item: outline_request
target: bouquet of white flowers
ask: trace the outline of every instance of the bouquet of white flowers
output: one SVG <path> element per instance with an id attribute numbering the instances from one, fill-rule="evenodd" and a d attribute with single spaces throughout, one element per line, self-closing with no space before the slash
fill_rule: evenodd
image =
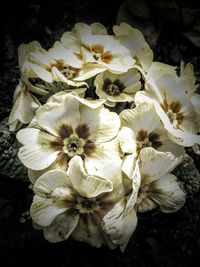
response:
<path id="1" fill-rule="evenodd" d="M 100 247 L 103 243 L 112 249 L 118 246 L 124 251 L 137 225 L 137 214 L 157 208 L 166 213 L 178 211 L 185 203 L 186 195 L 177 177 L 171 173 L 187 156 L 185 147 L 191 147 L 199 154 L 200 136 L 200 96 L 195 92 L 197 87 L 192 64 L 181 62 L 178 74 L 175 66 L 153 61 L 153 53 L 140 31 L 125 23 L 113 26 L 113 33 L 109 34 L 104 26 L 98 23 L 91 24 L 77 23 L 71 32 L 65 32 L 60 39 L 47 51 L 36 41 L 20 45 L 18 52 L 21 77 L 14 95 L 14 104 L 9 117 L 10 131 L 17 131 L 17 138 L 22 145 L 18 154 L 20 160 L 28 169 L 28 175 L 33 186 L 34 196 L 30 211 L 35 228 L 42 229 L 46 239 L 51 242 L 65 241 L 70 235 L 77 240 L 87 242 L 93 246 Z"/>

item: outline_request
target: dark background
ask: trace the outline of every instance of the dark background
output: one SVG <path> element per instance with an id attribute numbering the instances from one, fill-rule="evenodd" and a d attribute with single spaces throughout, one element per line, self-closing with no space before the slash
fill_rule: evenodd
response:
<path id="1" fill-rule="evenodd" d="M 65 242 L 57 244 L 51 244 L 44 240 L 42 232 L 34 230 L 31 221 L 24 212 L 29 209 L 32 199 L 32 192 L 29 188 L 29 183 L 11 177 L 4 172 L 0 180 L 0 258 L 1 266 L 35 266 L 39 265 L 60 267 L 71 266 L 91 267 L 96 265 L 109 266 L 171 267 L 177 266 L 184 267 L 200 266 L 200 192 L 188 194 L 187 204 L 179 212 L 172 214 L 164 214 L 156 210 L 140 216 L 137 229 L 125 252 L 122 254 L 119 249 L 112 251 L 105 247 L 99 249 L 93 248 L 86 244 L 74 241 L 70 238 Z M 20 76 L 17 59 L 17 48 L 19 44 L 37 40 L 46 48 L 51 47 L 55 40 L 59 39 L 64 31 L 71 30 L 76 22 L 100 22 L 110 29 L 115 24 L 119 8 L 124 1 L 120 0 L 112 1 L 105 0 L 99 1 L 79 1 L 57 0 L 41 1 L 34 0 L 28 1 L 17 0 L 13 3 L 9 1 L 1 5 L 0 26 L 1 33 L 0 54 L 0 121 L 8 116 L 12 105 L 12 96 Z M 175 5 L 159 6 L 158 2 L 166 1 L 152 1 L 148 3 L 151 11 L 150 17 L 146 18 L 140 13 L 131 12 L 127 15 L 134 25 L 139 26 L 144 32 L 155 54 L 155 60 L 174 65 L 179 65 L 181 59 L 193 63 L 198 83 L 200 79 L 200 48 L 185 37 L 188 32 L 194 32 L 198 38 L 198 33 L 194 29 L 199 22 L 194 11 L 190 23 L 185 23 L 182 11 L 186 8 L 198 11 L 199 5 L 194 1 L 174 1 Z M 199 170 L 199 157 L 193 155 L 197 167 Z M 147 30 L 149 25 L 151 30 Z"/>

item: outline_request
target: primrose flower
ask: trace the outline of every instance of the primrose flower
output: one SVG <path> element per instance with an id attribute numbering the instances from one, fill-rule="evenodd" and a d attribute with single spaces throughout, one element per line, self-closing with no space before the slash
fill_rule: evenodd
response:
<path id="1" fill-rule="evenodd" d="M 135 60 L 131 56 L 129 50 L 122 45 L 113 36 L 107 35 L 103 31 L 103 35 L 101 32 L 95 30 L 90 26 L 86 24 L 82 23 L 77 23 L 72 31 L 73 32 L 67 32 L 62 36 L 61 41 L 64 47 L 70 48 L 77 57 L 83 60 L 86 65 L 86 69 L 92 69 L 91 71 L 95 72 L 95 74 L 108 70 L 113 73 L 122 73 L 127 71 L 134 66 Z"/>
<path id="2" fill-rule="evenodd" d="M 138 219 L 137 218 L 136 202 L 141 180 L 138 163 L 137 159 L 133 175 L 130 180 L 127 176 L 123 176 L 124 194 L 125 194 L 105 216 L 104 216 L 102 225 L 104 230 L 109 237 L 115 245 L 119 245 L 122 251 L 124 251 L 132 235 L 136 228 Z"/>
<path id="3" fill-rule="evenodd" d="M 21 75 L 21 77 L 17 86 L 14 93 L 13 100 L 14 103 L 11 112 L 9 116 L 8 122 L 10 131 L 15 131 L 19 129 L 23 124 L 28 124 L 32 119 L 35 113 L 35 112 L 40 105 L 40 103 L 35 96 L 34 96 L 30 93 L 33 92 L 38 93 L 43 95 L 46 93 L 45 90 L 36 87 L 31 84 L 27 78 L 25 74 L 27 74 L 25 72 L 24 65 L 28 57 L 28 54 L 40 48 L 42 48 L 41 47 L 39 43 L 40 42 L 34 41 L 27 44 L 21 44 L 18 48 L 18 62 Z"/>
<path id="4" fill-rule="evenodd" d="M 120 113 L 121 125 L 122 127 L 119 134 L 120 145 L 123 152 L 127 156 L 125 156 L 123 165 L 122 170 L 130 177 L 134 168 L 135 160 L 138 156 L 143 148 L 147 147 L 151 147 L 157 150 L 165 152 L 169 151 L 178 156 L 185 154 L 185 151 L 183 147 L 175 143 L 170 140 L 166 131 L 158 115 L 157 114 L 153 105 L 148 103 L 144 104 L 144 103 L 133 109 L 126 109 Z"/>
<path id="5" fill-rule="evenodd" d="M 104 100 L 87 100 L 71 93 L 64 94 L 58 93 L 51 97 L 51 100 L 37 110 L 35 120 L 38 127 L 32 128 L 21 129 L 17 134 L 17 138 L 24 145 L 20 149 L 18 155 L 23 164 L 30 169 L 31 177 L 29 178 L 33 181 L 44 172 L 50 169 L 59 168 L 66 170 L 70 159 L 77 155 L 81 156 L 84 160 L 86 168 L 90 173 L 95 173 L 99 171 L 107 165 L 113 162 L 121 164 L 118 140 L 117 137 L 120 125 L 120 121 L 117 114 L 104 108 L 103 104 Z M 39 171 L 38 173 L 34 171 Z"/>
<path id="6" fill-rule="evenodd" d="M 79 70 L 82 66 L 82 61 L 77 59 L 76 62 L 76 67 L 71 66 L 70 63 L 75 62 L 75 58 L 72 55 L 71 51 L 66 49 L 61 45 L 57 41 L 52 49 L 48 51 L 39 46 L 37 50 L 29 52 L 26 62 L 24 62 L 23 67 L 26 76 L 31 77 L 38 77 L 46 82 L 51 83 L 54 81 L 60 81 L 65 83 L 71 86 L 77 87 L 78 86 L 86 85 L 86 82 L 76 82 L 75 79 L 79 74 Z"/>
<path id="7" fill-rule="evenodd" d="M 113 27 L 113 31 L 118 39 L 122 45 L 126 47 L 131 53 L 132 57 L 136 60 L 136 65 L 141 66 L 144 71 L 148 70 L 153 60 L 153 53 L 151 49 L 147 43 L 146 42 L 142 33 L 137 29 L 133 28 L 129 25 L 126 23 L 121 23 L 120 26 L 116 25 Z"/>
<path id="8" fill-rule="evenodd" d="M 70 161 L 67 173 L 60 170 L 52 170 L 42 175 L 36 182 L 33 189 L 35 194 L 30 211 L 33 221 L 42 227 L 45 238 L 51 242 L 58 242 L 66 240 L 70 235 L 77 240 L 91 244 L 92 246 L 99 247 L 103 244 L 107 245 L 111 248 L 115 248 L 115 246 L 109 238 L 103 231 L 101 224 L 104 216 L 113 206 L 116 201 L 123 195 L 123 191 L 120 186 L 121 182 L 121 177 L 115 177 L 114 181 L 91 175 L 86 172 L 81 157 L 76 156 Z"/>
<path id="9" fill-rule="evenodd" d="M 143 92 L 137 92 L 135 98 L 136 105 L 139 105 L 140 103 L 149 102 L 154 104 L 156 111 L 163 123 L 165 128 L 168 132 L 170 139 L 174 142 L 183 146 L 191 146 L 196 143 L 200 144 L 200 136 L 196 135 L 199 129 L 197 117 L 193 106 L 191 102 L 191 98 L 196 88 L 196 85 L 194 85 L 194 75 L 188 76 L 189 71 L 182 70 L 181 73 L 182 76 L 178 77 L 172 73 L 165 73 L 157 75 L 159 71 L 160 64 L 155 62 L 154 62 L 147 75 L 146 90 Z M 191 71 L 191 65 L 189 69 L 186 64 L 186 69 Z M 154 71 L 151 70 L 152 67 Z"/>
<path id="10" fill-rule="evenodd" d="M 19 129 L 23 124 L 27 124 L 31 121 L 34 116 L 36 111 L 40 106 L 40 102 L 28 91 L 26 85 L 22 82 L 24 81 L 20 81 L 20 82 L 17 86 L 15 91 L 13 101 L 14 99 L 14 104 L 10 113 L 8 121 L 10 131 L 15 131 Z"/>
<path id="11" fill-rule="evenodd" d="M 139 189 L 138 196 L 136 204 L 138 212 L 145 212 L 150 210 L 158 206 L 164 212 L 174 212 L 180 209 L 184 205 L 186 198 L 185 192 L 181 188 L 176 176 L 170 173 L 177 165 L 181 163 L 181 158 L 175 158 L 175 156 L 169 152 L 159 152 L 152 148 L 144 148 L 141 152 L 139 156 L 139 166 L 141 178 L 141 184 Z"/>
<path id="12" fill-rule="evenodd" d="M 127 72 L 128 73 L 118 74 L 114 74 L 107 71 L 104 72 L 99 74 L 95 79 L 94 84 L 96 88 L 96 93 L 99 97 L 101 99 L 106 99 L 105 105 L 110 106 L 115 106 L 117 102 L 133 102 L 135 93 L 141 88 L 140 75 L 137 69 L 132 69 Z"/>

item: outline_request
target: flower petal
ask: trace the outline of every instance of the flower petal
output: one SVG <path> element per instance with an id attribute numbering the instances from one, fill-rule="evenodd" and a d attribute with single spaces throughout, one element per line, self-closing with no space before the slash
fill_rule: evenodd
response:
<path id="1" fill-rule="evenodd" d="M 140 153 L 139 157 L 140 161 L 140 170 L 142 178 L 142 185 L 145 185 L 150 183 L 158 179 L 162 176 L 171 171 L 180 163 L 181 159 L 179 158 L 175 158 L 175 157 L 172 153 L 168 152 L 159 152 L 155 150 L 152 148 L 144 148 Z"/>
<path id="2" fill-rule="evenodd" d="M 113 188 L 112 182 L 109 181 L 99 177 L 88 175 L 85 173 L 82 159 L 79 156 L 75 156 L 77 157 L 72 158 L 69 163 L 69 167 L 67 173 L 72 184 L 75 190 L 82 196 L 88 198 L 92 198 L 106 192 L 111 192 Z"/>
<path id="3" fill-rule="evenodd" d="M 168 174 L 164 175 L 159 179 L 152 183 L 149 188 L 148 193 L 152 200 L 158 205 L 159 205 L 162 211 L 167 213 L 170 212 L 174 212 L 180 209 L 184 204 L 186 199 L 186 195 L 184 191 L 181 188 L 179 184 L 176 176 L 171 174 Z"/>
<path id="4" fill-rule="evenodd" d="M 67 210 L 67 207 L 63 208 L 59 207 L 54 203 L 52 199 L 45 198 L 37 195 L 35 195 L 33 199 L 33 202 L 30 209 L 30 213 L 33 220 L 38 224 L 42 226 L 46 226 L 50 225 L 57 216 Z"/>
<path id="5" fill-rule="evenodd" d="M 39 194 L 41 196 L 45 196 L 50 193 L 55 189 L 58 187 L 71 185 L 70 184 L 70 181 L 68 176 L 65 171 L 59 170 L 51 170 L 39 177 L 39 179 L 35 182 L 34 187 L 33 189 L 35 194 Z"/>
<path id="6" fill-rule="evenodd" d="M 56 102 L 53 101 L 48 102 L 40 108 L 38 109 L 36 114 L 38 122 L 39 125 L 44 129 L 54 135 L 58 136 L 59 134 L 60 127 L 62 127 L 62 125 L 67 125 L 73 127 L 71 128 L 75 128 L 78 126 L 80 117 L 79 110 L 79 102 L 74 96 L 74 95 L 69 93 L 64 97 L 60 96 L 60 98 L 54 98 L 55 100 L 56 101 L 57 99 L 61 101 L 60 103 Z"/>
<path id="7" fill-rule="evenodd" d="M 137 218 L 136 213 L 134 209 L 130 210 L 126 213 L 124 213 L 125 206 L 125 202 L 123 198 L 122 200 L 117 203 L 111 211 L 110 211 L 104 216 L 102 224 L 103 228 L 106 233 L 111 239 L 114 244 L 119 245 L 120 245 L 122 251 L 124 251 L 127 245 L 129 240 L 135 229 L 137 224 Z"/>
<path id="8" fill-rule="evenodd" d="M 119 129 L 120 125 L 120 121 L 118 116 L 115 112 L 110 112 L 108 109 L 102 108 L 94 111 L 84 106 L 80 108 L 81 117 L 80 120 L 80 124 L 84 124 L 88 125 L 90 131 L 90 135 L 89 139 L 95 142 L 96 143 L 100 143 L 108 141 L 112 139 L 117 136 Z"/>
<path id="9" fill-rule="evenodd" d="M 50 242 L 54 243 L 63 241 L 67 239 L 69 237 L 76 227 L 78 223 L 79 219 L 79 215 L 75 213 L 65 213 L 58 215 L 51 225 L 44 228 L 44 231 L 43 231 L 45 239 L 46 239 Z"/>
<path id="10" fill-rule="evenodd" d="M 41 131 L 37 129 L 31 128 L 21 129 L 17 134 L 17 138 L 24 146 L 19 149 L 19 153 L 18 154 L 19 158 L 26 167 L 32 169 L 37 170 L 41 170 L 46 168 L 52 164 L 56 159 L 59 152 L 60 151 L 55 151 L 51 148 L 50 143 L 50 142 L 55 140 L 55 138 L 47 133 Z"/>

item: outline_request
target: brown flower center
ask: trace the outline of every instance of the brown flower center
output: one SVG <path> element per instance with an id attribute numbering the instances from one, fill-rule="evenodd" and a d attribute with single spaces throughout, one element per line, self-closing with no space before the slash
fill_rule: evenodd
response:
<path id="1" fill-rule="evenodd" d="M 180 112 L 181 108 L 181 103 L 177 101 L 173 101 L 170 103 L 168 103 L 166 93 L 164 95 L 164 99 L 162 103 L 161 104 L 162 109 L 164 110 L 173 126 L 178 128 L 179 126 L 182 122 L 184 118 L 184 116 L 182 112 Z"/>
<path id="2" fill-rule="evenodd" d="M 94 152 L 95 154 L 96 147 L 94 143 L 90 140 L 89 139 L 90 134 L 88 125 L 84 124 L 79 125 L 75 130 L 70 126 L 66 124 L 61 124 L 58 129 L 58 133 L 59 137 L 55 140 L 50 143 L 51 148 L 52 148 L 56 151 L 60 152 L 57 161 L 58 159 L 58 164 L 63 165 L 71 159 L 69 158 L 75 157 L 73 156 L 78 155 L 84 158 L 86 156 L 91 156 Z"/>
<path id="3" fill-rule="evenodd" d="M 77 200 L 76 209 L 78 209 L 80 213 L 91 213 L 98 210 L 100 207 L 98 202 L 95 198 L 87 199 L 89 198 L 78 197 Z"/>
<path id="4" fill-rule="evenodd" d="M 120 95 L 121 91 L 122 92 L 124 88 L 124 86 L 118 79 L 112 82 L 110 79 L 105 79 L 104 81 L 103 88 L 102 88 L 105 93 L 111 96 L 116 96 Z"/>
<path id="5" fill-rule="evenodd" d="M 138 133 L 137 138 L 136 136 L 137 150 L 138 155 L 139 153 L 143 148 L 148 147 L 152 147 L 156 149 L 158 149 L 162 144 L 159 140 L 159 135 L 156 133 L 149 133 L 145 130 L 143 130 L 141 129 Z"/>

